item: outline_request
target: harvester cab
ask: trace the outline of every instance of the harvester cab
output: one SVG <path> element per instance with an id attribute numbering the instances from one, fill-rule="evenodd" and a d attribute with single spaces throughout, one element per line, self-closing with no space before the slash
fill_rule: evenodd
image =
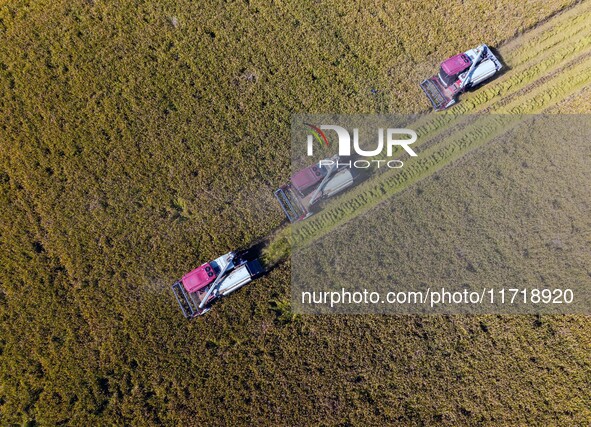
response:
<path id="1" fill-rule="evenodd" d="M 443 110 L 453 105 L 457 102 L 457 96 L 468 88 L 476 86 L 499 72 L 503 65 L 486 44 L 482 45 L 451 57 L 442 62 L 438 74 L 423 81 L 420 85 L 436 111 Z"/>

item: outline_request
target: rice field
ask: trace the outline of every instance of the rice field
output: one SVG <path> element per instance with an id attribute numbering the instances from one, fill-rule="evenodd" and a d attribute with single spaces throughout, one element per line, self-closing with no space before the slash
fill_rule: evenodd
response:
<path id="1" fill-rule="evenodd" d="M 483 42 L 496 47 L 509 70 L 479 90 L 466 94 L 448 114 L 425 114 L 420 120 L 424 152 L 415 166 L 409 163 L 408 176 L 380 174 L 334 201 L 348 209 L 341 214 L 330 204 L 302 225 L 307 244 L 388 201 L 401 203 L 419 185 L 430 185 L 438 174 L 452 182 L 462 176 L 463 158 L 477 169 L 490 139 L 485 137 L 457 146 L 440 136 L 456 131 L 468 113 L 588 113 L 590 2 L 528 0 L 518 4 L 509 1 L 419 2 L 375 2 L 365 5 L 333 1 L 271 2 L 264 1 L 192 2 L 186 0 L 112 3 L 100 0 L 0 1 L 0 410 L 1 425 L 456 425 L 588 424 L 589 420 L 590 326 L 587 316 L 313 316 L 293 314 L 290 304 L 289 230 L 271 192 L 289 178 L 290 118 L 292 113 L 428 113 L 428 104 L 416 82 L 433 73 L 439 60 Z M 269 274 L 222 301 L 203 318 L 189 323 L 183 318 L 169 289 L 172 282 L 200 263 L 262 239 L 268 239 L 267 258 L 274 267 Z M 428 188 L 421 203 L 437 202 Z"/>

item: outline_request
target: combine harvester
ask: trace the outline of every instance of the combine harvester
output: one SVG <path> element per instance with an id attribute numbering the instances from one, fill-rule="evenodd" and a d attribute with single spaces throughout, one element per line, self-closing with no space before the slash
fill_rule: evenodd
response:
<path id="1" fill-rule="evenodd" d="M 216 300 L 238 289 L 263 274 L 265 270 L 258 259 L 247 260 L 244 253 L 230 252 L 204 264 L 186 274 L 183 278 L 172 285 L 172 289 L 184 315 L 188 320 L 204 314 L 211 309 L 211 304 Z"/>
<path id="2" fill-rule="evenodd" d="M 502 64 L 487 45 L 483 44 L 475 48 L 460 54 L 453 56 L 442 62 L 438 75 L 432 77 L 423 81 L 420 85 L 432 104 L 434 109 L 437 111 L 443 110 L 453 105 L 457 102 L 457 96 L 469 88 L 474 87 L 498 73 L 502 69 Z"/>
<path id="3" fill-rule="evenodd" d="M 189 319 L 205 314 L 216 300 L 236 290 L 266 272 L 258 258 L 247 255 L 250 251 L 230 252 L 198 267 L 184 276 L 172 285 L 172 290 L 185 317 Z M 288 218 L 293 223 L 311 215 L 310 208 L 322 199 L 327 198 L 353 185 L 353 177 L 349 163 L 339 163 L 339 156 L 334 156 L 304 169 L 293 175 L 289 184 L 277 189 L 275 194 Z"/>
<path id="4" fill-rule="evenodd" d="M 288 219 L 292 223 L 300 221 L 312 215 L 312 208 L 320 201 L 331 197 L 353 185 L 354 177 L 350 167 L 350 163 L 345 162 L 339 163 L 339 156 L 334 156 L 329 159 L 325 159 L 315 164 L 297 172 L 292 176 L 289 183 L 276 190 L 274 194 Z"/>
<path id="5" fill-rule="evenodd" d="M 198 267 L 184 276 L 172 285 L 172 290 L 185 317 L 189 319 L 202 315 L 209 311 L 213 302 L 245 285 L 266 272 L 258 258 L 247 255 L 249 251 L 230 252 Z M 310 208 L 319 201 L 335 194 L 347 188 L 353 184 L 353 176 L 348 163 L 339 163 L 339 156 L 334 156 L 304 169 L 293 175 L 289 184 L 278 189 L 275 194 L 288 218 L 292 223 L 311 215 Z"/>

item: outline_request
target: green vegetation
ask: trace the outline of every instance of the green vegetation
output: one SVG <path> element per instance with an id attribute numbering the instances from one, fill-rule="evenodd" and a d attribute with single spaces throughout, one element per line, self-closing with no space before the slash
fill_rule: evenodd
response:
<path id="1" fill-rule="evenodd" d="M 363 7 L 351 2 L 216 2 L 164 1 L 109 3 L 99 0 L 0 2 L 0 282 L 0 425 L 67 425 L 330 424 L 537 423 L 584 424 L 588 421 L 590 320 L 584 317 L 294 317 L 289 306 L 290 262 L 280 263 L 266 276 L 218 304 L 205 318 L 188 323 L 182 317 L 168 287 L 177 277 L 205 260 L 272 234 L 283 221 L 271 191 L 289 176 L 289 125 L 291 112 L 404 113 L 424 111 L 427 105 L 416 83 L 434 70 L 438 60 L 484 41 L 496 47 L 575 1 L 459 2 L 442 11 L 440 2 L 379 2 Z M 559 51 L 584 73 L 586 61 L 577 59 L 586 48 L 587 2 L 574 7 L 584 17 L 567 24 L 563 14 L 551 20 L 559 30 L 536 39 L 537 29 L 505 44 L 500 53 L 515 68 L 493 86 L 511 89 L 520 85 L 511 79 L 539 58 L 543 63 L 526 83 L 559 69 L 559 58 L 544 60 Z M 588 98 L 575 93 L 584 82 L 574 83 L 556 98 L 555 111 L 588 112 Z M 486 89 L 463 98 L 459 112 L 473 104 L 484 109 L 492 95 Z M 551 95 L 543 81 L 528 93 L 533 97 Z M 544 50 L 534 55 L 527 43 Z"/>

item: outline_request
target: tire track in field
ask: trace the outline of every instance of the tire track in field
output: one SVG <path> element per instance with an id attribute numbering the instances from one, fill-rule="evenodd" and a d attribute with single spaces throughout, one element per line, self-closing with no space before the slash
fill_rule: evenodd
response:
<path id="1" fill-rule="evenodd" d="M 446 112 L 435 114 L 430 114 L 412 123 L 413 128 L 417 131 L 419 139 L 413 146 L 419 148 L 433 144 L 433 138 L 441 138 L 449 133 L 450 126 L 455 126 L 466 114 L 499 112 L 500 108 L 507 104 L 509 100 L 522 94 L 534 87 L 531 82 L 538 78 L 536 85 L 548 80 L 549 76 L 567 67 L 566 62 L 574 58 L 572 64 L 582 60 L 582 56 L 577 56 L 591 45 L 591 27 L 587 25 L 587 21 L 591 20 L 591 7 L 588 13 L 581 14 L 578 8 L 574 23 L 568 22 L 552 27 L 551 35 L 542 34 L 545 44 L 536 39 L 534 45 L 539 46 L 540 50 L 536 51 L 525 49 L 528 54 L 527 58 L 530 62 L 523 66 L 522 56 L 514 54 L 509 63 L 511 70 L 509 74 L 495 80 L 482 87 L 474 94 L 463 95 L 460 103 Z M 573 34 L 580 38 L 574 45 L 567 44 Z M 538 59 L 537 63 L 531 61 L 532 57 Z"/>
<path id="2" fill-rule="evenodd" d="M 502 59 L 509 67 L 509 71 L 476 92 L 462 96 L 461 102 L 447 112 L 423 116 L 408 126 L 416 130 L 420 138 L 415 145 L 419 150 L 419 158 L 404 158 L 405 166 L 402 170 L 383 172 L 327 204 L 322 211 L 304 222 L 282 230 L 269 242 L 268 258 L 273 262 L 286 255 L 286 240 L 299 245 L 306 245 L 349 220 L 373 208 L 383 201 L 420 180 L 431 175 L 469 152 L 481 146 L 523 122 L 522 114 L 533 114 L 543 112 L 591 84 L 591 3 L 582 3 L 552 19 L 499 49 Z M 496 114 L 476 115 L 472 113 L 509 113 L 504 115 Z"/>
<path id="3" fill-rule="evenodd" d="M 356 216 L 369 210 L 382 201 L 422 179 L 434 173 L 458 158 L 518 125 L 523 121 L 521 114 L 530 114 L 537 113 L 563 99 L 587 85 L 591 84 L 591 59 L 588 55 L 588 59 L 572 69 L 572 73 L 565 75 L 558 74 L 561 78 L 553 79 L 544 86 L 542 91 L 537 91 L 515 101 L 509 110 L 512 114 L 508 115 L 495 114 L 480 116 L 469 116 L 465 119 L 473 122 L 457 124 L 457 129 L 442 142 L 421 151 L 420 157 L 407 159 L 404 169 L 397 173 L 385 173 L 377 179 L 371 180 L 371 188 L 357 187 L 357 194 L 340 201 L 336 206 L 330 206 L 305 222 L 294 227 L 292 239 L 292 243 L 301 244 L 311 241 L 337 226 Z M 494 127 L 489 120 L 493 120 Z"/>
<path id="4" fill-rule="evenodd" d="M 524 114 L 517 106 L 523 103 L 532 93 L 536 92 L 536 87 L 542 87 L 546 90 L 546 85 L 551 84 L 552 80 L 560 79 L 565 73 L 574 68 L 587 61 L 591 58 L 591 50 L 590 50 L 549 74 L 542 77 L 533 84 L 523 88 L 514 93 L 500 99 L 492 106 L 486 108 L 482 113 L 499 113 Z M 481 113 L 456 118 L 459 121 L 452 126 L 448 126 L 445 130 L 441 130 L 421 145 L 422 150 L 428 149 L 434 145 L 444 142 L 445 138 L 449 138 L 458 127 L 464 127 L 469 123 L 473 123 L 476 118 L 480 116 Z M 571 85 L 565 85 L 564 91 L 560 91 L 565 97 L 567 93 L 569 98 L 573 93 L 568 90 Z M 528 114 L 538 113 L 537 108 L 530 108 Z M 545 110 L 552 106 L 545 106 L 541 102 L 539 106 Z M 552 94 L 557 91 L 548 91 L 548 94 Z M 561 101 L 567 98 L 560 98 Z"/>

